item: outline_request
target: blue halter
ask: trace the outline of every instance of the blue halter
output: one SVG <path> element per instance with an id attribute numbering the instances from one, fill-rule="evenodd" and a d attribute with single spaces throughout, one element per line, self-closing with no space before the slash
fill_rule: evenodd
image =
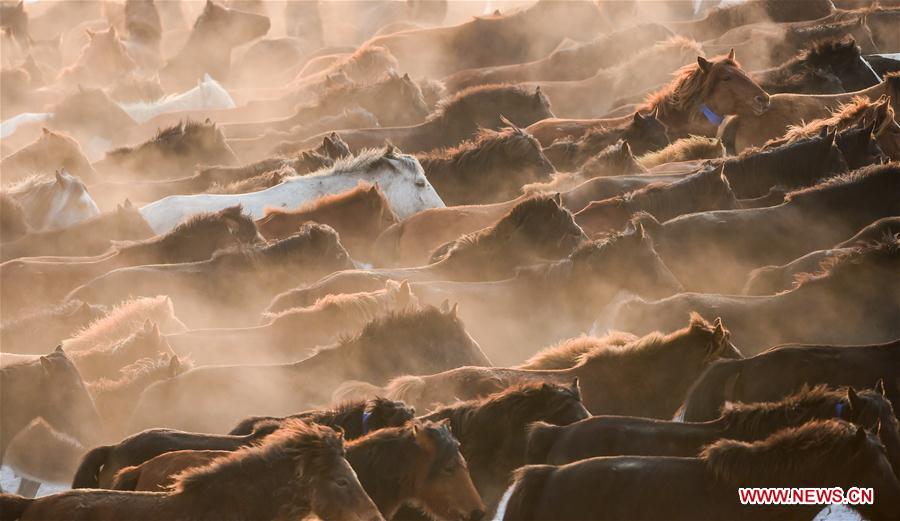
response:
<path id="1" fill-rule="evenodd" d="M 844 403 L 842 402 L 837 402 L 835 406 L 835 417 L 839 419 L 843 418 L 842 417 L 843 411 L 846 407 Z"/>
<path id="2" fill-rule="evenodd" d="M 368 421 L 372 413 L 365 410 L 362 414 L 362 435 L 366 435 L 369 431 Z"/>
<path id="3" fill-rule="evenodd" d="M 724 117 L 718 115 L 705 104 L 701 104 L 700 108 L 702 113 L 711 124 L 718 126 L 724 121 Z"/>

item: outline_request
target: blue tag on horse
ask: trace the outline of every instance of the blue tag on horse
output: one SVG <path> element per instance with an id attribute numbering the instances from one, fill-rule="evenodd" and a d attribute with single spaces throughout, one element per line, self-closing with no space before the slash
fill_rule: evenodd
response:
<path id="1" fill-rule="evenodd" d="M 700 108 L 702 113 L 708 121 L 714 125 L 718 126 L 724 121 L 724 117 L 720 116 L 713 111 L 705 104 L 701 104 Z"/>

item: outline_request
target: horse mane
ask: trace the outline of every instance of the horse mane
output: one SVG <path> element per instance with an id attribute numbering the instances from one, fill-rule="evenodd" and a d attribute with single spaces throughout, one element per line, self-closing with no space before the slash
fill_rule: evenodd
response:
<path id="1" fill-rule="evenodd" d="M 379 186 L 370 184 L 364 181 L 360 181 L 357 186 L 346 191 L 333 194 L 325 194 L 294 209 L 275 207 L 267 207 L 264 211 L 264 217 L 271 215 L 300 215 L 316 211 L 329 206 L 345 204 L 355 199 L 366 197 L 374 185 L 376 196 L 381 202 L 381 206 L 391 212 L 390 205 L 385 195 Z"/>
<path id="2" fill-rule="evenodd" d="M 900 269 L 900 234 L 892 237 L 887 237 L 880 241 L 863 246 L 850 248 L 826 259 L 821 262 L 818 271 L 814 273 L 799 273 L 795 275 L 795 287 L 801 287 L 805 285 L 843 275 L 846 271 L 852 278 L 857 272 L 853 268 L 859 266 L 884 266 L 890 269 Z"/>
<path id="3" fill-rule="evenodd" d="M 121 368 L 117 379 L 103 378 L 88 382 L 87 386 L 92 394 L 101 393 L 119 392 L 133 386 L 140 388 L 145 387 L 147 381 L 151 382 L 166 378 L 168 376 L 175 376 L 189 370 L 193 367 L 193 362 L 187 359 L 181 359 L 176 356 L 162 356 L 155 358 L 146 357 L 137 360 L 132 363 Z M 173 360 L 177 360 L 177 374 L 170 374 Z"/>
<path id="4" fill-rule="evenodd" d="M 671 111 L 687 111 L 699 102 L 700 95 L 702 94 L 709 76 L 702 73 L 698 63 L 691 63 L 680 68 L 673 73 L 674 78 L 668 85 L 655 92 L 648 95 L 642 108 L 649 109 L 658 108 L 662 114 Z M 720 57 L 710 60 L 715 63 L 725 63 L 737 67 L 741 67 L 737 61 Z"/>
<path id="5" fill-rule="evenodd" d="M 282 320 L 290 321 L 291 317 L 299 313 L 324 315 L 328 317 L 341 318 L 346 320 L 352 318 L 353 322 L 363 321 L 367 323 L 377 317 L 380 312 L 392 308 L 393 302 L 384 298 L 392 296 L 389 288 L 375 291 L 341 294 L 330 294 L 320 298 L 311 306 L 288 309 L 277 313 L 264 313 L 263 318 L 274 324 Z M 417 304 L 415 297 L 410 294 L 410 301 L 406 304 Z"/>
<path id="6" fill-rule="evenodd" d="M 825 66 L 832 65 L 835 61 L 846 62 L 861 57 L 861 50 L 854 37 L 850 34 L 837 38 L 827 38 L 816 41 L 806 48 L 800 51 L 796 57 L 788 62 L 803 62 L 817 66 Z"/>
<path id="7" fill-rule="evenodd" d="M 826 385 L 818 385 L 811 387 L 805 384 L 799 391 L 778 401 L 749 403 L 735 402 L 726 402 L 721 409 L 721 416 L 728 428 L 741 432 L 752 433 L 767 432 L 766 423 L 771 416 L 773 412 L 783 411 L 794 416 L 798 411 L 806 411 L 810 413 L 827 406 L 833 414 L 835 402 L 844 404 L 847 400 L 847 388 L 831 389 Z"/>
<path id="8" fill-rule="evenodd" d="M 354 156 L 335 159 L 333 165 L 324 167 L 316 171 L 302 176 L 305 179 L 317 176 L 351 174 L 357 173 L 361 170 L 370 170 L 375 168 L 381 164 L 386 160 L 399 158 L 401 153 L 391 146 L 387 146 L 382 148 L 370 148 L 361 150 Z M 286 181 L 290 182 L 290 178 Z"/>
<path id="9" fill-rule="evenodd" d="M 647 153 L 637 158 L 637 162 L 646 168 L 651 168 L 665 163 L 699 159 L 713 159 L 725 157 L 725 148 L 721 141 L 715 138 L 693 135 L 687 138 L 681 138 L 660 150 Z"/>
<path id="10" fill-rule="evenodd" d="M 848 188 L 856 188 L 860 189 L 874 185 L 879 186 L 883 185 L 884 193 L 895 193 L 900 187 L 900 166 L 896 162 L 882 165 L 870 165 L 842 175 L 831 177 L 815 185 L 790 192 L 784 198 L 785 202 L 815 202 L 820 199 L 827 198 Z"/>
<path id="11" fill-rule="evenodd" d="M 770 486 L 776 483 L 806 482 L 814 477 L 817 481 L 839 483 L 847 481 L 840 466 L 822 465 L 822 461 L 851 461 L 859 449 L 856 438 L 858 428 L 852 424 L 838 420 L 811 421 L 799 427 L 785 429 L 777 432 L 763 440 L 748 442 L 722 439 L 704 448 L 699 457 L 717 479 L 726 483 L 744 486 Z"/>
<path id="12" fill-rule="evenodd" d="M 399 63 L 388 48 L 381 46 L 363 45 L 356 50 L 351 54 L 339 60 L 334 64 L 323 71 L 325 76 L 337 73 L 345 73 L 348 78 L 355 79 L 364 78 L 374 70 L 396 70 L 400 68 Z"/>
<path id="13" fill-rule="evenodd" d="M 255 226 L 254 221 L 250 215 L 242 211 L 241 206 L 235 206 L 212 212 L 203 212 L 191 215 L 166 233 L 140 240 L 120 241 L 113 241 L 113 249 L 120 250 L 140 245 L 158 244 L 163 245 L 189 240 L 193 237 L 201 237 L 220 226 L 223 219 L 230 219 L 238 221 L 245 226 Z"/>
<path id="14" fill-rule="evenodd" d="M 52 189 L 57 182 L 53 174 L 34 174 L 4 186 L 1 193 L 11 196 L 20 195 L 32 192 L 40 193 Z"/>
<path id="15" fill-rule="evenodd" d="M 466 117 L 466 113 L 475 105 L 485 104 L 485 100 L 494 100 L 509 96 L 520 98 L 524 100 L 534 97 L 536 92 L 527 90 L 523 85 L 497 84 L 485 84 L 466 88 L 439 101 L 430 115 L 426 118 L 426 122 L 432 122 L 436 121 L 447 122 Z M 545 97 L 541 92 L 540 96 L 546 101 Z"/>
<path id="16" fill-rule="evenodd" d="M 111 310 L 103 317 L 95 320 L 68 339 L 62 341 L 63 348 L 73 351 L 80 351 L 95 347 L 110 346 L 123 340 L 131 335 L 149 320 L 158 324 L 166 324 L 174 319 L 174 310 L 172 300 L 167 296 L 161 295 L 154 297 L 145 297 L 129 300 L 119 304 Z"/>
<path id="17" fill-rule="evenodd" d="M 241 245 L 216 251 L 209 261 L 215 264 L 238 264 L 247 263 L 254 265 L 288 262 L 291 257 L 309 255 L 311 245 L 339 245 L 338 233 L 330 226 L 312 222 L 302 224 L 298 231 L 287 237 L 265 244 L 248 246 Z"/>
<path id="18" fill-rule="evenodd" d="M 250 193 L 263 190 L 277 185 L 287 178 L 298 175 L 295 169 L 283 165 L 281 168 L 255 175 L 255 176 L 225 184 L 216 183 L 202 193 L 211 194 L 241 194 Z"/>
<path id="19" fill-rule="evenodd" d="M 444 253 L 443 258 L 448 258 L 457 250 L 473 248 L 493 239 L 506 237 L 524 223 L 530 216 L 539 211 L 554 198 L 549 195 L 535 195 L 516 204 L 500 219 L 490 226 L 464 235 L 453 241 L 452 246 Z M 569 211 L 561 208 L 561 212 Z"/>
<path id="20" fill-rule="evenodd" d="M 689 197 L 694 198 L 700 196 L 729 194 L 734 200 L 734 194 L 727 179 L 724 175 L 721 166 L 704 169 L 671 183 L 655 182 L 622 195 L 611 198 L 619 201 L 623 204 L 638 202 L 642 207 L 641 209 L 655 215 L 671 212 L 674 206 L 684 202 L 682 197 L 666 197 L 666 194 L 675 192 L 687 187 L 690 193 Z"/>
<path id="21" fill-rule="evenodd" d="M 0 322 L 0 329 L 15 327 L 44 317 L 48 318 L 66 316 L 72 316 L 82 310 L 88 311 L 94 314 L 105 314 L 105 310 L 102 306 L 94 305 L 77 300 L 70 300 L 65 302 L 45 307 L 38 308 L 23 314 L 19 314 L 11 319 Z"/>
<path id="22" fill-rule="evenodd" d="M 559 369 L 568 369 L 577 365 L 581 362 L 585 354 L 597 348 L 604 347 L 612 349 L 621 347 L 639 340 L 639 337 L 627 332 L 612 331 L 601 337 L 596 337 L 583 335 L 575 338 L 564 340 L 553 346 L 545 348 L 533 355 L 523 364 L 516 368 L 521 369 L 540 370 Z"/>
<path id="23" fill-rule="evenodd" d="M 339 345 L 343 346 L 358 342 L 367 343 L 374 342 L 395 336 L 397 331 L 427 327 L 437 332 L 445 329 L 449 326 L 456 328 L 462 328 L 462 322 L 452 314 L 443 313 L 440 309 L 433 306 L 425 306 L 417 309 L 395 311 L 374 319 L 365 325 L 357 335 L 343 338 L 339 341 Z"/>
<path id="24" fill-rule="evenodd" d="M 327 470 L 324 466 L 332 457 L 344 455 L 343 439 L 340 434 L 330 428 L 297 420 L 287 419 L 282 422 L 279 429 L 265 437 L 259 445 L 245 447 L 221 458 L 216 459 L 208 465 L 186 470 L 176 476 L 170 490 L 177 494 L 195 494 L 202 497 L 219 482 L 229 480 L 246 481 L 251 468 L 263 473 L 286 462 L 302 458 L 307 462 L 302 475 L 307 476 L 324 475 Z"/>
<path id="25" fill-rule="evenodd" d="M 424 163 L 431 161 L 443 161 L 451 163 L 454 170 L 461 172 L 483 172 L 493 162 L 502 157 L 506 162 L 510 161 L 505 157 L 494 154 L 499 150 L 514 152 L 509 156 L 516 157 L 525 157 L 528 149 L 541 150 L 540 142 L 530 134 L 522 129 L 510 127 L 505 127 L 499 131 L 481 128 L 473 139 L 466 140 L 454 147 L 441 148 L 424 154 L 417 154 L 418 159 Z"/>
<path id="26" fill-rule="evenodd" d="M 183 146 L 184 141 L 193 137 L 198 134 L 214 129 L 218 133 L 222 132 L 216 128 L 214 123 L 208 122 L 199 122 L 189 118 L 185 121 L 181 121 L 166 128 L 162 129 L 158 129 L 154 137 L 140 144 L 132 146 L 125 146 L 114 149 L 107 152 L 107 156 L 119 156 L 131 153 L 143 149 L 151 147 L 157 147 L 165 149 L 177 149 Z"/>
<path id="27" fill-rule="evenodd" d="M 876 133 L 892 123 L 894 119 L 894 110 L 887 98 L 883 96 L 877 100 L 862 96 L 854 96 L 851 101 L 842 104 L 835 108 L 828 117 L 820 118 L 804 124 L 789 126 L 787 132 L 780 138 L 773 139 L 762 146 L 764 148 L 779 144 L 795 142 L 803 138 L 813 137 L 817 135 L 825 128 L 832 130 L 841 131 L 851 127 L 861 122 L 866 123 L 877 123 Z M 886 116 L 882 121 L 877 121 L 878 116 L 876 112 L 884 106 L 886 111 Z"/>

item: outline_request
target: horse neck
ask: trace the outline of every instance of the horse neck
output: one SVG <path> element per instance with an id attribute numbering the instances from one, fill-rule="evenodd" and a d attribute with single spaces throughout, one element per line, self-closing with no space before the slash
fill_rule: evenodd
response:
<path id="1" fill-rule="evenodd" d="M 351 445 L 347 449 L 347 458 L 367 492 L 379 510 L 390 520 L 400 507 L 415 496 L 415 474 L 418 461 L 406 449 L 410 444 L 402 439 L 391 439 L 367 438 Z"/>
<path id="2" fill-rule="evenodd" d="M 693 103 L 686 109 L 677 109 L 672 106 L 668 97 L 653 105 L 643 107 L 647 110 L 658 109 L 658 118 L 667 128 L 670 139 L 686 138 L 692 135 L 709 136 L 715 136 L 718 128 L 698 115 L 700 101 Z"/>

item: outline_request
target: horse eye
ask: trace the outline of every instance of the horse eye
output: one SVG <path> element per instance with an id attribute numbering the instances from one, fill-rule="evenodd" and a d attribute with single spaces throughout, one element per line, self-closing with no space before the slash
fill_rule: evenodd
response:
<path id="1" fill-rule="evenodd" d="M 418 180 L 414 183 L 419 187 L 425 187 L 426 184 L 424 180 Z"/>
<path id="2" fill-rule="evenodd" d="M 338 478 L 335 482 L 336 485 L 341 488 L 346 488 L 348 485 L 348 481 L 344 478 Z"/>
<path id="3" fill-rule="evenodd" d="M 722 77 L 722 81 L 729 81 L 731 80 L 731 76 L 730 75 L 726 75 Z"/>

